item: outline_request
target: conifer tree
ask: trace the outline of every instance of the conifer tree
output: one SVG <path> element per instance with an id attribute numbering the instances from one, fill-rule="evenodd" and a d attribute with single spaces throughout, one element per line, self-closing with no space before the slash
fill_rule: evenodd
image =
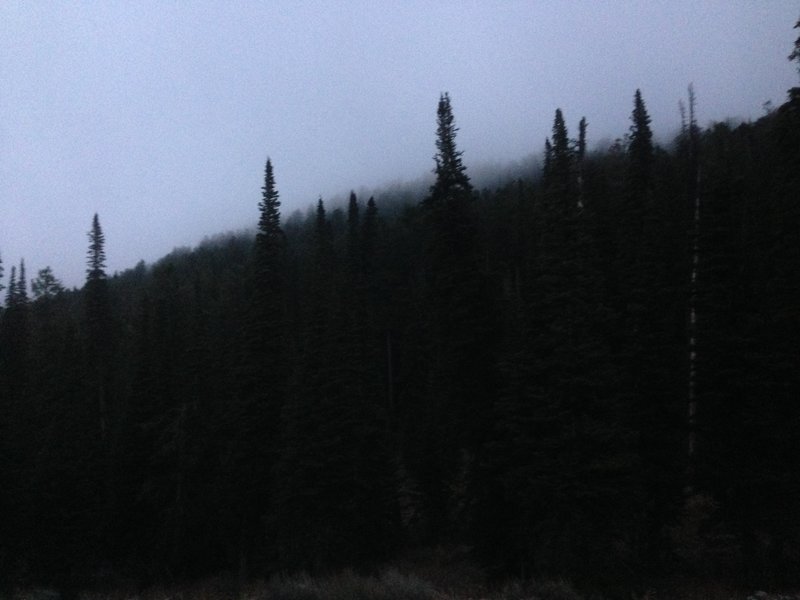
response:
<path id="1" fill-rule="evenodd" d="M 487 412 L 494 392 L 493 363 L 488 356 L 492 351 L 496 329 L 487 282 L 477 263 L 479 250 L 472 187 L 455 140 L 456 128 L 449 96 L 441 94 L 437 110 L 435 173 L 436 179 L 422 205 L 428 239 L 424 252 L 426 284 L 427 331 L 423 337 L 428 343 L 426 358 L 428 373 L 424 379 L 429 398 L 423 410 L 427 413 L 420 422 L 427 430 L 416 434 L 425 441 L 423 462 L 415 467 L 427 495 L 432 537 L 458 535 L 468 518 L 461 512 L 469 503 L 467 488 L 471 488 L 475 453 L 485 432 Z"/>
<path id="2" fill-rule="evenodd" d="M 8 549 L 27 559 L 32 553 L 29 543 L 29 528 L 35 524 L 29 506 L 33 499 L 31 491 L 33 441 L 38 433 L 31 423 L 32 407 L 28 397 L 30 374 L 30 319 L 25 280 L 25 261 L 20 261 L 19 270 L 12 265 L 6 299 L 6 308 L 0 315 L 0 397 L 0 475 L 3 479 L 0 494 L 0 508 L 4 510 L 5 526 L 0 525 L 0 532 L 8 538 L 0 541 Z"/>
<path id="3" fill-rule="evenodd" d="M 361 248 L 362 260 L 364 267 L 365 275 L 369 280 L 374 275 L 375 263 L 375 254 L 377 238 L 378 212 L 374 197 L 370 197 L 367 204 L 362 225 L 361 238 Z"/>
<path id="4" fill-rule="evenodd" d="M 27 285 L 26 273 L 24 259 L 21 259 L 20 263 L 19 272 L 19 278 L 17 284 L 17 289 L 16 293 L 17 297 L 17 302 L 24 304 L 28 302 Z"/>
<path id="5" fill-rule="evenodd" d="M 106 279 L 105 266 L 106 257 L 104 248 L 105 242 L 105 238 L 100 225 L 98 215 L 96 212 L 92 221 L 91 229 L 88 234 L 89 242 L 89 247 L 87 253 L 87 283 Z"/>
<path id="6" fill-rule="evenodd" d="M 437 178 L 431 189 L 430 201 L 435 204 L 447 204 L 467 199 L 471 193 L 472 187 L 464 165 L 462 161 L 462 152 L 456 149 L 456 144 L 455 140 L 458 129 L 455 124 L 451 103 L 448 93 L 443 93 L 440 97 L 437 110 L 437 138 L 436 143 L 437 153 L 434 158 L 436 165 L 434 172 Z"/>
<path id="7" fill-rule="evenodd" d="M 573 153 L 571 147 L 567 129 L 561 109 L 556 109 L 551 139 L 552 148 L 551 151 L 551 175 L 549 184 L 564 193 L 570 193 L 573 165 Z"/>
<path id="8" fill-rule="evenodd" d="M 102 541 L 102 552 L 111 552 L 112 545 L 118 474 L 115 463 L 115 454 L 118 450 L 122 411 L 114 385 L 114 371 L 117 366 L 115 359 L 112 308 L 106 272 L 105 238 L 96 212 L 87 236 L 89 241 L 87 253 L 86 283 L 83 290 L 84 302 L 86 379 L 86 388 L 95 416 L 95 431 L 84 434 L 97 441 L 98 454 L 93 457 L 94 463 L 88 469 L 98 492 L 100 508 L 94 523 L 95 529 L 93 533 Z"/>
<path id="9" fill-rule="evenodd" d="M 552 176 L 553 150 L 551 142 L 549 136 L 545 140 L 544 160 L 543 169 L 543 178 L 545 182 L 549 181 Z"/>
<path id="10" fill-rule="evenodd" d="M 361 271 L 361 232 L 360 211 L 358 201 L 355 193 L 351 190 L 348 202 L 347 227 L 347 253 L 348 269 L 352 275 Z"/>
<path id="11" fill-rule="evenodd" d="M 628 147 L 629 173 L 632 189 L 643 192 L 650 184 L 653 159 L 654 153 L 652 139 L 653 135 L 650 126 L 650 118 L 647 112 L 640 90 L 636 89 L 634 100 L 634 107 L 631 117 L 632 123 L 630 129 L 630 135 Z"/>
<path id="12" fill-rule="evenodd" d="M 285 236 L 280 224 L 280 205 L 279 194 L 275 184 L 273 165 L 268 157 L 266 164 L 264 185 L 262 189 L 262 199 L 259 204 L 260 213 L 256 245 L 259 263 L 259 270 L 265 274 L 269 271 L 273 277 L 277 276 L 279 269 L 276 261 L 284 251 L 285 243 Z"/>
<path id="13" fill-rule="evenodd" d="M 12 265 L 10 274 L 9 279 L 9 283 L 6 295 L 5 303 L 7 308 L 12 306 L 16 300 L 16 266 Z"/>
<path id="14" fill-rule="evenodd" d="M 576 147 L 575 151 L 577 171 L 578 201 L 578 208 L 582 209 L 584 206 L 584 162 L 586 151 L 586 138 L 587 122 L 585 117 L 582 117 L 579 123 L 579 136 L 576 142 Z"/>
<path id="15" fill-rule="evenodd" d="M 99 417 L 101 437 L 106 437 L 108 422 L 107 389 L 106 389 L 108 369 L 110 362 L 110 302 L 106 272 L 105 238 L 99 220 L 98 214 L 94 213 L 91 228 L 87 235 L 89 242 L 87 253 L 86 281 L 84 290 L 85 298 L 85 316 L 87 328 L 87 356 L 90 370 L 95 381 L 95 390 L 98 395 Z"/>
<path id="16" fill-rule="evenodd" d="M 262 554 L 266 539 L 260 532 L 259 525 L 270 504 L 271 473 L 277 457 L 280 413 L 285 402 L 288 371 L 286 260 L 286 238 L 281 225 L 280 202 L 272 163 L 269 157 L 266 162 L 259 211 L 258 229 L 254 245 L 251 275 L 247 284 L 250 288 L 249 303 L 244 309 L 246 314 L 238 373 L 239 388 L 236 409 L 229 412 L 230 426 L 236 437 L 229 442 L 234 459 L 232 466 L 236 501 L 240 507 L 241 517 L 237 536 L 240 577 L 244 578 L 255 555 Z"/>

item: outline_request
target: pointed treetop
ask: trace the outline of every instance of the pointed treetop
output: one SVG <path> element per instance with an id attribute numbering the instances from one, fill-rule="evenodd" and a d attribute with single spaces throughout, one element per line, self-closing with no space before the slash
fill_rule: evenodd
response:
<path id="1" fill-rule="evenodd" d="M 577 155 L 578 161 L 582 161 L 585 155 L 586 149 L 586 142 L 587 122 L 585 117 L 582 117 L 579 123 L 579 136 L 577 142 Z"/>
<path id="2" fill-rule="evenodd" d="M 545 143 L 544 160 L 543 173 L 546 180 L 551 175 L 553 154 L 552 147 L 549 137 L 545 137 Z"/>
<path id="3" fill-rule="evenodd" d="M 572 173 L 572 165 L 573 155 L 567 130 L 561 109 L 556 109 L 551 137 L 545 143 L 545 171 L 546 185 L 556 185 L 565 189 L 569 186 Z"/>
<path id="4" fill-rule="evenodd" d="M 560 107 L 555 112 L 552 134 L 552 142 L 553 150 L 556 160 L 561 155 L 569 155 L 569 140 L 564 118 Z"/>
<path id="5" fill-rule="evenodd" d="M 8 308 L 26 305 L 28 301 L 25 267 L 24 259 L 22 259 L 18 268 L 12 265 L 6 299 L 6 307 Z"/>
<path id="6" fill-rule="evenodd" d="M 437 112 L 437 138 L 436 143 L 437 153 L 434 157 L 436 165 L 434 171 L 436 175 L 436 181 L 431 190 L 433 203 L 472 192 L 472 187 L 461 159 L 462 153 L 456 149 L 455 137 L 458 130 L 455 124 L 449 96 L 446 92 L 440 95 Z"/>
<path id="7" fill-rule="evenodd" d="M 87 280 L 100 280 L 106 278 L 105 269 L 105 262 L 106 258 L 104 248 L 104 236 L 99 221 L 98 214 L 94 213 L 91 230 L 87 233 L 89 240 L 89 248 L 87 252 Z"/>
<path id="8" fill-rule="evenodd" d="M 360 230 L 359 232 L 360 223 L 359 206 L 356 195 L 352 190 L 349 195 L 347 225 L 348 223 L 347 246 L 348 257 L 352 266 L 357 263 L 360 244 Z"/>
<path id="9" fill-rule="evenodd" d="M 315 232 L 318 240 L 322 240 L 326 238 L 328 229 L 327 216 L 325 206 L 322 198 L 320 197 L 317 203 L 315 223 Z"/>
<path id="10" fill-rule="evenodd" d="M 265 181 L 262 190 L 262 199 L 259 204 L 260 213 L 259 226 L 259 233 L 268 237 L 274 237 L 282 234 L 280 223 L 280 207 L 279 194 L 276 188 L 272 164 L 268 157 L 266 164 L 265 171 Z"/>
<path id="11" fill-rule="evenodd" d="M 16 267 L 12 265 L 10 275 L 9 284 L 6 297 L 6 306 L 10 307 L 14 305 L 16 300 Z"/>
<path id="12" fill-rule="evenodd" d="M 357 226 L 359 218 L 359 207 L 357 199 L 355 192 L 351 190 L 348 203 L 348 223 L 352 226 Z"/>
<path id="13" fill-rule="evenodd" d="M 653 160 L 653 153 L 652 132 L 650 125 L 651 120 L 647 112 L 640 90 L 636 89 L 634 100 L 634 108 L 632 113 L 628 149 L 629 168 L 632 185 L 638 189 L 646 188 L 649 183 L 651 167 Z"/>

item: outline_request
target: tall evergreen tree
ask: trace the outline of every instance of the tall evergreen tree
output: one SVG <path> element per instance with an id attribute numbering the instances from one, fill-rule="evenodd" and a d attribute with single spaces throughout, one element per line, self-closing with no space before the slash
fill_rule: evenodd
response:
<path id="1" fill-rule="evenodd" d="M 652 132 L 650 128 L 650 118 L 647 112 L 640 90 L 636 89 L 634 100 L 634 108 L 631 117 L 630 135 L 628 148 L 629 174 L 633 190 L 644 190 L 650 185 L 653 159 L 653 153 Z"/>
<path id="2" fill-rule="evenodd" d="M 556 109 L 550 142 L 549 161 L 549 170 L 546 174 L 546 185 L 551 188 L 559 190 L 562 194 L 569 194 L 572 188 L 573 168 L 574 157 L 565 122 L 561 109 Z"/>
<path id="3" fill-rule="evenodd" d="M 420 339 L 427 339 L 427 405 L 422 408 L 426 413 L 420 424 L 427 429 L 419 436 L 427 442 L 416 450 L 421 453 L 417 471 L 428 496 L 429 519 L 433 537 L 459 535 L 468 519 L 464 510 L 468 504 L 476 453 L 484 435 L 494 387 L 492 361 L 488 356 L 492 351 L 496 331 L 487 280 L 478 265 L 479 243 L 474 214 L 475 206 L 471 184 L 455 141 L 456 129 L 449 95 L 440 96 L 437 112 L 435 172 L 436 179 L 422 205 L 428 236 L 424 258 L 427 313 L 426 333 Z"/>
<path id="4" fill-rule="evenodd" d="M 436 165 L 434 172 L 436 176 L 436 180 L 431 189 L 430 201 L 435 204 L 455 202 L 469 198 L 472 188 L 469 178 L 462 160 L 462 152 L 457 150 L 455 140 L 458 129 L 455 124 L 451 103 L 448 93 L 443 93 L 440 97 L 437 110 L 437 136 L 436 143 L 437 153 L 434 158 Z"/>
<path id="5" fill-rule="evenodd" d="M 262 188 L 262 198 L 259 204 L 260 213 L 256 241 L 259 265 L 259 270 L 263 273 L 273 271 L 276 275 L 279 270 L 275 260 L 283 253 L 285 245 L 285 236 L 281 227 L 280 206 L 279 194 L 275 183 L 273 166 L 269 157 L 266 162 L 264 184 Z"/>
<path id="6" fill-rule="evenodd" d="M 355 193 L 351 190 L 348 202 L 347 225 L 347 236 L 346 240 L 347 246 L 347 253 L 348 269 L 351 274 L 360 273 L 361 269 L 361 232 L 360 207 Z"/>
<path id="7" fill-rule="evenodd" d="M 280 416 L 286 397 L 290 348 L 287 324 L 288 313 L 287 292 L 286 237 L 281 224 L 280 201 L 272 163 L 269 157 L 265 166 L 261 200 L 258 205 L 259 217 L 248 286 L 248 301 L 244 309 L 243 330 L 238 371 L 238 390 L 235 408 L 227 416 L 231 430 L 236 432 L 230 443 L 233 460 L 231 466 L 234 491 L 240 514 L 237 539 L 240 577 L 244 579 L 251 568 L 260 568 L 253 562 L 267 553 L 267 541 L 260 526 L 271 503 L 271 474 L 277 460 Z"/>
<path id="8" fill-rule="evenodd" d="M 31 490 L 33 453 L 37 431 L 31 419 L 32 407 L 28 401 L 30 374 L 30 318 L 25 281 L 24 261 L 20 261 L 19 270 L 12 265 L 6 299 L 6 308 L 0 315 L 0 417 L 0 476 L 2 480 L 0 495 L 0 506 L 5 512 L 2 520 L 8 522 L 0 527 L 0 533 L 7 536 L 4 542 L 6 550 L 17 556 L 20 562 L 29 561 L 35 551 L 30 542 L 30 528 L 34 526 L 36 517 L 29 508 L 34 499 Z"/>
<path id="9" fill-rule="evenodd" d="M 85 314 L 87 329 L 87 358 L 89 362 L 90 376 L 94 383 L 93 387 L 98 408 L 99 434 L 104 440 L 108 434 L 109 422 L 109 379 L 111 362 L 109 353 L 111 349 L 111 310 L 106 271 L 105 238 L 96 212 L 93 217 L 91 229 L 88 233 L 89 245 L 87 252 L 86 282 L 84 291 L 85 297 Z"/>
<path id="10" fill-rule="evenodd" d="M 95 550 L 112 555 L 113 551 L 119 471 L 116 462 L 119 450 L 120 430 L 122 423 L 122 408 L 118 391 L 115 387 L 114 373 L 119 366 L 116 360 L 112 307 L 106 272 L 105 238 L 96 212 L 87 236 L 89 241 L 87 256 L 86 280 L 83 292 L 85 332 L 85 349 L 86 373 L 85 388 L 95 416 L 95 430 L 84 434 L 97 441 L 97 452 L 92 463 L 87 463 L 87 477 L 96 490 L 99 507 L 94 523 L 93 534 L 99 546 Z"/>
<path id="11" fill-rule="evenodd" d="M 16 266 L 12 265 L 10 274 L 9 279 L 9 284 L 7 290 L 5 303 L 6 307 L 10 307 L 14 303 L 16 299 Z"/>
<path id="12" fill-rule="evenodd" d="M 28 302 L 27 283 L 25 264 L 23 259 L 21 258 L 19 270 L 19 278 L 17 282 L 17 288 L 16 292 L 17 300 L 20 304 L 24 304 Z"/>

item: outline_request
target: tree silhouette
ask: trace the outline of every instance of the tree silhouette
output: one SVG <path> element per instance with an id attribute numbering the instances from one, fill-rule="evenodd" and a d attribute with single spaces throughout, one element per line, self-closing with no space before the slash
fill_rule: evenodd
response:
<path id="1" fill-rule="evenodd" d="M 628 149 L 630 179 L 632 188 L 638 191 L 644 191 L 650 184 L 653 159 L 653 153 L 652 132 L 650 128 L 650 118 L 647 112 L 640 90 L 637 88 L 634 99 L 634 108 L 631 117 L 632 123 L 630 129 L 630 135 Z"/>

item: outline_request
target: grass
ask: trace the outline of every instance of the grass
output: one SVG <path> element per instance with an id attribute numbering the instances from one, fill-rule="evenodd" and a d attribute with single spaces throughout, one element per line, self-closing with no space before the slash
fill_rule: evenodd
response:
<path id="1" fill-rule="evenodd" d="M 509 581 L 494 587 L 487 585 L 483 572 L 477 567 L 464 560 L 453 560 L 445 555 L 430 554 L 395 564 L 372 574 L 360 574 L 350 570 L 313 577 L 303 573 L 275 576 L 268 580 L 254 581 L 240 587 L 233 576 L 213 577 L 182 586 L 153 587 L 145 590 L 121 589 L 110 592 L 86 592 L 80 595 L 80 600 L 613 600 L 598 593 L 582 594 L 567 581 Z M 636 593 L 626 592 L 619 597 L 632 600 L 745 600 L 755 594 L 718 583 L 686 580 L 670 582 L 655 589 Z M 0 600 L 60 600 L 57 592 L 45 589 L 29 589 L 4 597 L 0 592 Z M 800 600 L 800 593 L 783 597 Z M 767 600 L 774 600 L 779 595 L 770 595 Z"/>
<path id="2" fill-rule="evenodd" d="M 584 600 L 568 583 L 561 582 L 527 583 L 513 582 L 493 591 L 486 588 L 476 573 L 465 567 L 453 573 L 428 568 L 428 578 L 396 567 L 389 567 L 373 575 L 363 575 L 347 570 L 325 576 L 312 577 L 306 574 L 297 574 L 276 576 L 266 581 L 251 582 L 239 590 L 233 578 L 212 578 L 181 587 L 156 587 L 142 591 L 89 592 L 81 594 L 80 600 Z M 57 600 L 58 596 L 53 591 L 40 589 L 16 592 L 9 600 Z"/>

